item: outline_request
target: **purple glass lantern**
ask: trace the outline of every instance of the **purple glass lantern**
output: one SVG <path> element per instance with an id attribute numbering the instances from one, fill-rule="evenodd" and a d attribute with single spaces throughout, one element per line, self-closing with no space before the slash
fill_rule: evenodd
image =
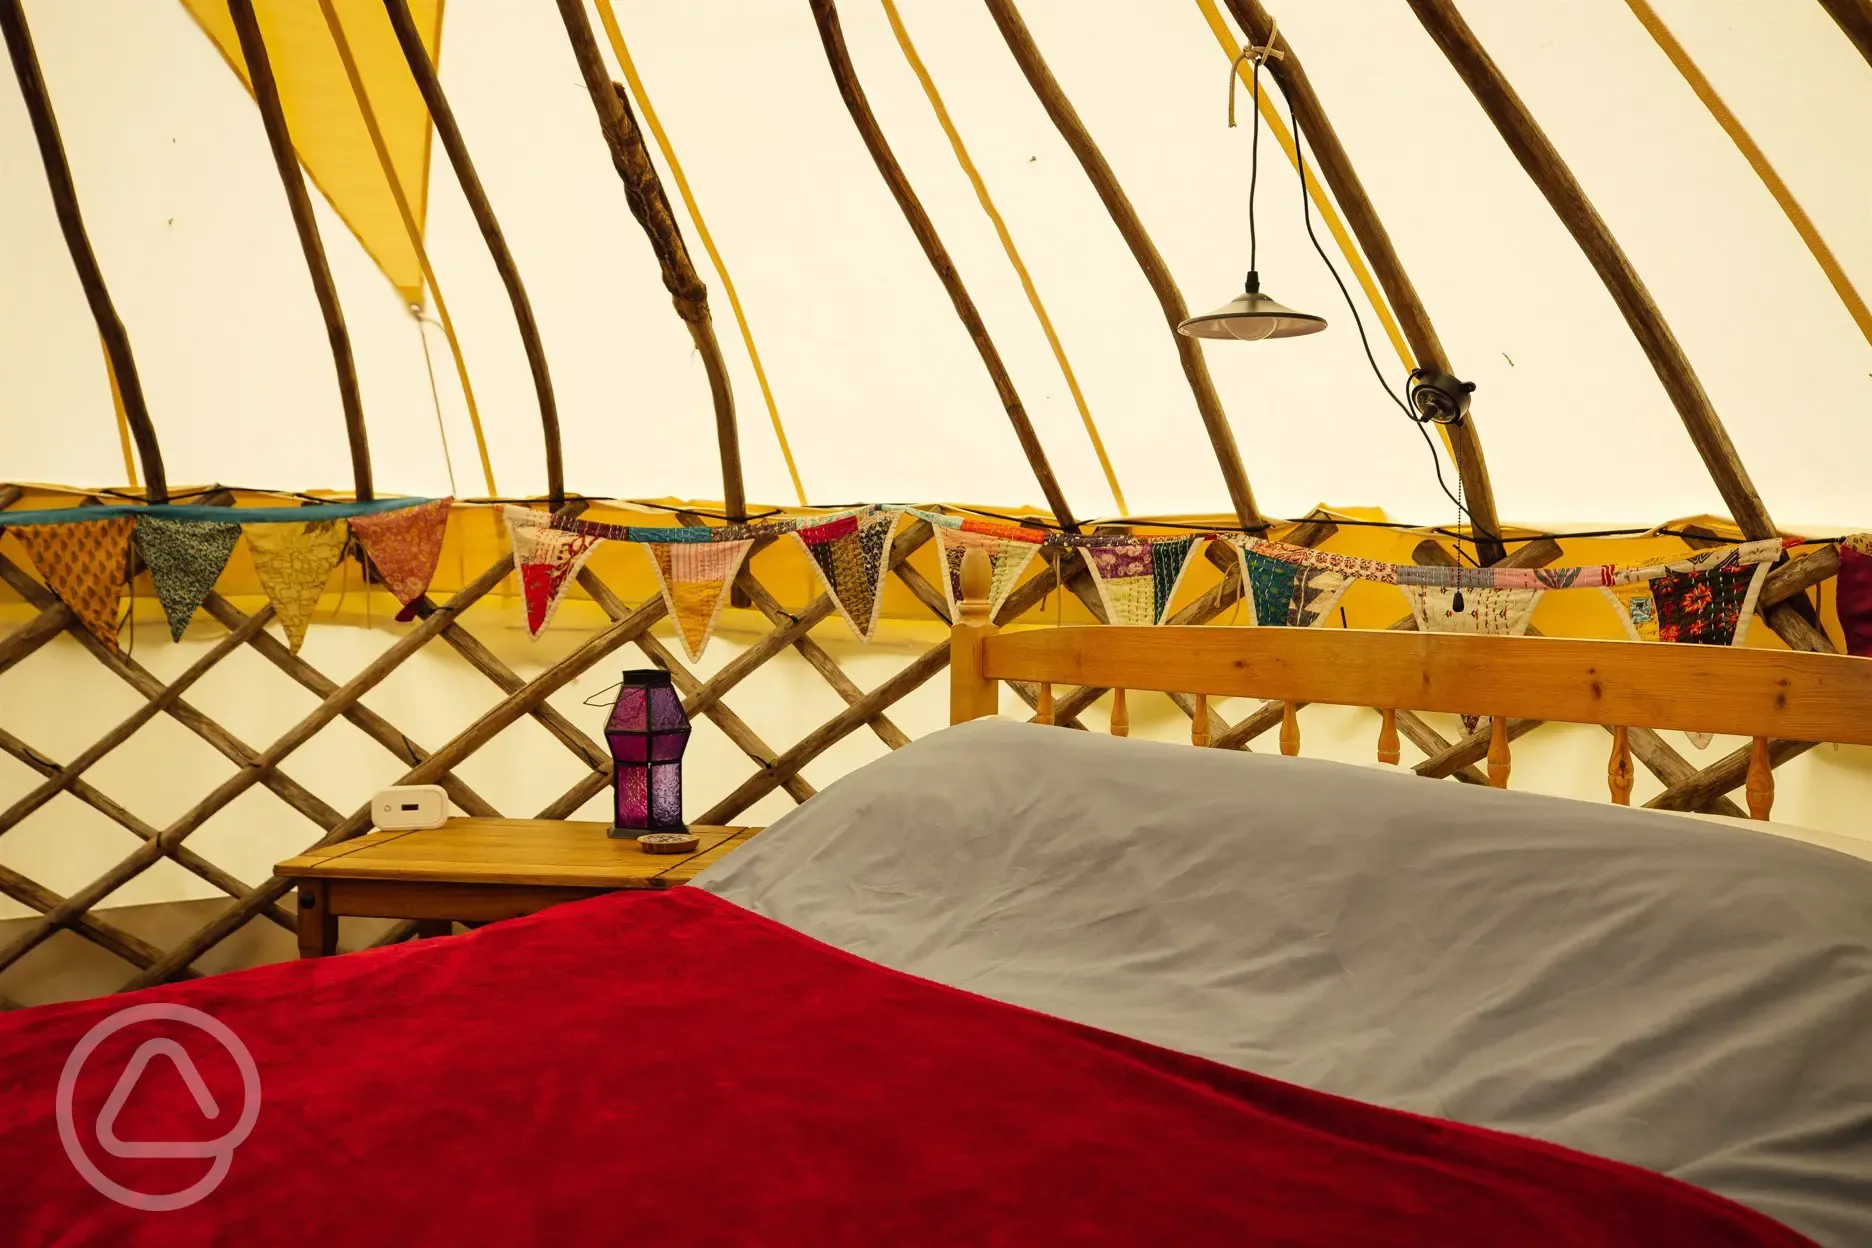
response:
<path id="1" fill-rule="evenodd" d="M 633 838 L 649 832 L 684 832 L 681 795 L 681 760 L 692 730 L 668 672 L 655 669 L 623 672 L 620 691 L 604 730 L 614 762 L 615 815 L 610 837 Z"/>

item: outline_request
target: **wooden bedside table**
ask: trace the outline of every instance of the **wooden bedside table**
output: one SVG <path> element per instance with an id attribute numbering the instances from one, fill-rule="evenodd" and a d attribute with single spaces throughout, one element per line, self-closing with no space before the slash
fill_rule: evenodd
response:
<path id="1" fill-rule="evenodd" d="M 345 916 L 418 920 L 420 936 L 446 935 L 451 921 L 491 921 L 532 913 L 551 905 L 625 889 L 660 889 L 681 885 L 759 832 L 760 828 L 689 825 L 700 846 L 687 856 L 645 853 L 634 840 L 608 838 L 605 822 L 454 818 L 440 828 L 403 832 L 378 832 L 312 851 L 276 865 L 275 874 L 299 884 L 298 937 L 301 958 L 336 954 L 337 919 Z"/>

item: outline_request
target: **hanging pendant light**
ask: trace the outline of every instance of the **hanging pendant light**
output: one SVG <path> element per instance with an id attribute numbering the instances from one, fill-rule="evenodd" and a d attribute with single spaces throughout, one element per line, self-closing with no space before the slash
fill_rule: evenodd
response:
<path id="1" fill-rule="evenodd" d="M 1178 325 L 1178 332 L 1191 338 L 1228 339 L 1251 341 L 1302 336 L 1323 330 L 1327 323 L 1323 317 L 1290 309 L 1260 292 L 1257 273 L 1249 272 L 1244 293 L 1216 310 L 1186 319 Z"/>
<path id="2" fill-rule="evenodd" d="M 1323 330 L 1328 324 L 1323 317 L 1290 309 L 1261 293 L 1256 263 L 1257 237 L 1255 218 L 1255 197 L 1258 184 L 1258 155 L 1261 120 L 1259 114 L 1259 72 L 1265 58 L 1285 55 L 1272 47 L 1278 23 L 1270 31 L 1267 46 L 1245 48 L 1230 67 L 1229 125 L 1233 127 L 1235 72 L 1244 58 L 1253 60 L 1252 86 L 1254 111 L 1254 132 L 1251 147 L 1251 178 L 1248 211 L 1250 243 L 1250 268 L 1246 278 L 1244 293 L 1214 311 L 1185 319 L 1176 326 L 1180 334 L 1193 338 L 1251 341 L 1302 336 Z"/>

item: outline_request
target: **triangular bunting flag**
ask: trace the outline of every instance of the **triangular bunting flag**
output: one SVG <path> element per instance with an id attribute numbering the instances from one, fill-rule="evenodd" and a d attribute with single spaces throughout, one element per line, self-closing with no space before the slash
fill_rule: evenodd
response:
<path id="1" fill-rule="evenodd" d="M 137 520 L 135 539 L 167 618 L 173 639 L 178 641 L 215 584 L 241 534 L 241 527 L 235 523 L 184 521 L 144 515 Z"/>
<path id="2" fill-rule="evenodd" d="M 13 526 L 10 531 L 20 541 L 48 586 L 72 611 L 94 637 L 115 649 L 119 622 L 118 605 L 127 570 L 127 554 L 136 521 L 122 515 L 109 520 Z"/>
<path id="3" fill-rule="evenodd" d="M 1855 656 L 1872 656 L 1872 535 L 1856 534 L 1845 539 L 1839 546 L 1840 569 L 1836 581 L 1836 609 L 1848 653 Z"/>
<path id="4" fill-rule="evenodd" d="M 1706 571 L 1670 572 L 1645 580 L 1616 584 L 1602 590 L 1613 603 L 1631 639 L 1710 645 L 1744 645 L 1753 611 L 1771 564 L 1765 561 L 1760 563 L 1723 566 Z"/>
<path id="5" fill-rule="evenodd" d="M 1153 622 L 1160 624 L 1164 622 L 1195 548 L 1195 537 L 1156 539 L 1150 542 L 1153 572 Z"/>
<path id="6" fill-rule="evenodd" d="M 1180 538 L 1138 538 L 1132 540 L 1082 545 L 1080 549 L 1098 587 L 1109 623 L 1131 625 L 1161 624 L 1168 612 L 1195 546 L 1195 537 Z"/>
<path id="7" fill-rule="evenodd" d="M 1409 602 L 1414 619 L 1420 631 L 1524 636 L 1543 590 L 1527 588 L 1463 587 L 1402 584 L 1400 588 Z M 1485 717 L 1465 712 L 1460 716 L 1466 733 L 1474 735 Z M 1454 605 L 1457 593 L 1464 599 L 1460 610 Z"/>
<path id="8" fill-rule="evenodd" d="M 1657 641 L 1656 610 L 1649 581 L 1642 581 L 1605 587 L 1601 591 L 1614 606 L 1620 621 L 1631 640 Z"/>
<path id="9" fill-rule="evenodd" d="M 1255 623 L 1261 626 L 1309 627 L 1319 624 L 1330 615 L 1354 579 L 1345 573 L 1324 568 L 1294 564 L 1238 547 Z"/>
<path id="10" fill-rule="evenodd" d="M 1026 568 L 1040 549 L 1041 543 L 966 531 L 958 528 L 936 527 L 934 531 L 945 572 L 943 583 L 951 621 L 957 618 L 962 560 L 968 549 L 979 548 L 988 553 L 991 569 L 989 605 L 991 619 L 996 617 L 1007 596 L 1018 584 Z"/>
<path id="11" fill-rule="evenodd" d="M 1332 614 L 1354 579 L 1342 573 L 1306 566 L 1295 579 L 1287 624 L 1296 627 L 1311 627 L 1320 624 Z"/>
<path id="12" fill-rule="evenodd" d="M 371 562 L 401 604 L 407 606 L 426 593 L 440 556 L 452 499 L 445 498 L 409 507 L 351 519 L 351 527 Z"/>
<path id="13" fill-rule="evenodd" d="M 299 651 L 323 590 L 346 545 L 349 536 L 346 522 L 341 519 L 268 523 L 243 526 L 256 574 L 284 629 L 292 652 Z"/>
<path id="14" fill-rule="evenodd" d="M 692 663 L 700 660 L 726 602 L 734 581 L 753 543 L 752 539 L 722 542 L 642 543 L 651 556 L 667 608 L 674 619 L 685 651 Z"/>
<path id="15" fill-rule="evenodd" d="M 900 512 L 883 511 L 843 517 L 826 523 L 799 528 L 794 534 L 807 554 L 842 616 L 861 640 L 869 641 L 875 629 L 883 597 L 883 580 L 888 570 L 888 554 Z"/>
<path id="16" fill-rule="evenodd" d="M 519 574 L 529 634 L 536 638 L 550 621 L 570 585 L 600 539 L 592 535 L 553 528 L 549 515 L 510 505 L 503 510 L 511 538 L 516 569 Z"/>
<path id="17" fill-rule="evenodd" d="M 1426 632 L 1449 632 L 1524 636 L 1543 591 L 1534 589 L 1465 588 L 1401 585 L 1419 629 Z M 1459 593 L 1463 599 L 1461 610 L 1456 609 L 1454 599 Z"/>
<path id="18" fill-rule="evenodd" d="M 1142 539 L 1080 546 L 1080 551 L 1099 591 L 1109 625 L 1139 626 L 1153 624 L 1155 613 L 1155 570 L 1150 544 Z"/>

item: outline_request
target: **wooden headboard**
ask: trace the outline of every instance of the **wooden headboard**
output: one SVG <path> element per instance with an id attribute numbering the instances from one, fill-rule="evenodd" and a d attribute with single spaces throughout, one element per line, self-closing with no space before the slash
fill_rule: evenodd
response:
<path id="1" fill-rule="evenodd" d="M 1750 812 L 1765 820 L 1774 796 L 1768 739 L 1872 744 L 1872 659 L 1731 647 L 1344 629 L 1072 626 L 1001 635 L 988 618 L 986 556 L 972 550 L 962 563 L 963 598 L 953 630 L 951 722 L 997 714 L 1000 681 L 1037 683 L 1039 721 L 1050 722 L 1054 684 L 1113 689 L 1113 732 L 1127 732 L 1123 693 L 1133 688 L 1196 695 L 1194 743 L 1207 744 L 1207 696 L 1254 696 L 1283 703 L 1282 750 L 1290 755 L 1299 749 L 1295 710 L 1311 702 L 1370 707 L 1382 715 L 1377 756 L 1384 762 L 1398 762 L 1397 710 L 1452 712 L 1490 716 L 1489 783 L 1506 788 L 1510 765 L 1507 720 L 1522 719 L 1598 724 L 1614 729 L 1609 774 L 1613 800 L 1629 804 L 1632 774 L 1628 728 L 1665 728 L 1749 737 L 1754 742 L 1747 780 Z"/>

